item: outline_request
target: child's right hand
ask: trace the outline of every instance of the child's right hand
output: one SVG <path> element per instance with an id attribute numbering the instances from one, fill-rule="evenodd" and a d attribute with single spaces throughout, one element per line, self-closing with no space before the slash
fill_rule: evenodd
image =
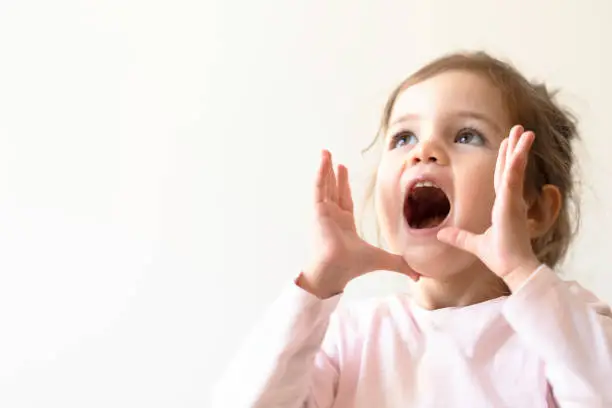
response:
<path id="1" fill-rule="evenodd" d="M 315 217 L 313 258 L 297 280 L 299 286 L 320 298 L 330 297 L 343 291 L 348 282 L 357 277 L 376 270 L 386 270 L 400 272 L 416 281 L 420 276 L 409 267 L 401 256 L 389 253 L 368 243 L 359 237 L 356 229 L 347 168 L 339 164 L 336 176 L 333 167 L 331 155 L 328 151 L 323 151 L 320 167 L 317 175 L 314 194 Z"/>

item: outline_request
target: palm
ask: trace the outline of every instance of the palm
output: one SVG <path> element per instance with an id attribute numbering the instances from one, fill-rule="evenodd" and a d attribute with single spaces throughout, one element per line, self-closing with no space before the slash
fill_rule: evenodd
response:
<path id="1" fill-rule="evenodd" d="M 334 202 L 323 202 L 316 204 L 317 222 L 315 228 L 315 236 L 318 237 L 319 252 L 326 252 L 328 256 L 334 258 L 341 254 L 349 253 L 351 248 L 360 244 L 361 239 L 358 235 L 356 230 L 353 213 L 342 208 Z"/>
<path id="2" fill-rule="evenodd" d="M 337 175 L 335 174 L 329 152 L 324 152 L 315 188 L 315 210 L 316 214 L 315 229 L 315 243 L 316 263 L 330 266 L 335 270 L 343 272 L 355 277 L 365 273 L 380 269 L 393 270 L 411 275 L 415 275 L 400 257 L 386 252 L 369 244 L 358 235 L 355 224 L 353 205 L 348 177 L 348 172 L 345 166 L 338 166 Z"/>

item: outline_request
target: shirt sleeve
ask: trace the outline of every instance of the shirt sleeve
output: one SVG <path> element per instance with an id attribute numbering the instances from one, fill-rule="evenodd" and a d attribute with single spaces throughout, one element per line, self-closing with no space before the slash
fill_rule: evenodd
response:
<path id="1" fill-rule="evenodd" d="M 334 348 L 333 333 L 334 318 L 332 314 L 340 300 L 341 294 L 322 300 L 293 284 L 288 287 L 271 307 L 264 318 L 247 339 L 226 372 L 213 391 L 213 408 L 329 408 L 333 403 L 338 376 L 337 353 Z"/>
<path id="2" fill-rule="evenodd" d="M 505 305 L 503 312 L 507 320 L 527 347 L 537 354 L 545 364 L 546 374 L 557 404 L 562 408 L 587 407 L 591 408 L 612 407 L 612 314 L 609 307 L 597 299 L 594 295 L 577 284 L 563 281 L 549 267 L 540 267 L 520 289 L 510 296 Z"/>

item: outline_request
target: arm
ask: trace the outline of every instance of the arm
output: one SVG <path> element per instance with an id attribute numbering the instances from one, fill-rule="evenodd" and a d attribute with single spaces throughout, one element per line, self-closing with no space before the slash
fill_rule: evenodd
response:
<path id="1" fill-rule="evenodd" d="M 419 275 L 410 268 L 401 256 L 389 253 L 366 242 L 357 233 L 354 220 L 352 200 L 346 166 L 338 166 L 338 175 L 334 171 L 330 153 L 324 150 L 315 184 L 314 201 L 315 211 L 313 256 L 309 265 L 272 308 L 264 321 L 250 337 L 217 389 L 214 406 L 221 408 L 255 407 L 270 408 L 327 408 L 332 405 L 338 378 L 336 343 L 338 336 L 334 327 L 337 319 L 331 316 L 346 285 L 354 278 L 376 270 L 386 270 L 400 272 L 418 281 Z"/>
<path id="2" fill-rule="evenodd" d="M 548 380 L 561 407 L 612 407 L 612 319 L 609 308 L 593 308 L 593 297 L 569 287 L 547 267 L 537 267 L 542 263 L 535 255 L 531 240 L 546 233 L 552 227 L 561 204 L 559 187 L 548 184 L 542 188 L 536 201 L 528 203 L 524 195 L 525 173 L 528 160 L 528 153 L 536 135 L 531 131 L 524 131 L 523 126 L 513 126 L 508 138 L 501 143 L 497 161 L 494 184 L 496 196 L 492 212 L 491 226 L 483 233 L 478 234 L 455 227 L 447 227 L 439 231 L 438 237 L 441 241 L 474 254 L 494 273 L 503 279 L 513 294 L 504 307 L 506 319 L 525 343 L 546 365 Z M 530 206 L 540 205 L 538 211 L 530 212 Z"/>
<path id="3" fill-rule="evenodd" d="M 296 285 L 291 285 L 272 306 L 264 319 L 249 337 L 214 391 L 213 408 L 250 408 L 254 407 L 297 408 L 329 408 L 333 402 L 338 375 L 332 336 L 334 331 L 330 324 L 330 318 L 338 303 L 340 295 L 322 300 L 307 292 Z"/>
<path id="4" fill-rule="evenodd" d="M 528 347 L 544 361 L 548 380 L 552 388 L 556 401 L 560 407 L 612 407 L 612 315 L 609 307 L 601 303 L 594 295 L 575 284 L 571 285 L 563 281 L 548 267 L 542 266 L 536 272 L 529 275 L 521 286 L 510 297 L 504 307 L 504 314 L 509 323 Z"/>

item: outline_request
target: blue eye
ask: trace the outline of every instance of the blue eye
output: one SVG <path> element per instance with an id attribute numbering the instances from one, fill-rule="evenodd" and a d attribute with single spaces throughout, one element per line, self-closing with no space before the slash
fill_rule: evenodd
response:
<path id="1" fill-rule="evenodd" d="M 394 135 L 391 139 L 389 148 L 392 149 L 398 148 L 410 144 L 414 144 L 418 143 L 418 139 L 412 132 L 408 131 L 401 131 Z"/>
<path id="2" fill-rule="evenodd" d="M 468 144 L 472 145 L 481 146 L 485 144 L 485 139 L 480 132 L 474 129 L 466 128 L 459 131 L 455 140 L 455 143 L 464 144 Z"/>

